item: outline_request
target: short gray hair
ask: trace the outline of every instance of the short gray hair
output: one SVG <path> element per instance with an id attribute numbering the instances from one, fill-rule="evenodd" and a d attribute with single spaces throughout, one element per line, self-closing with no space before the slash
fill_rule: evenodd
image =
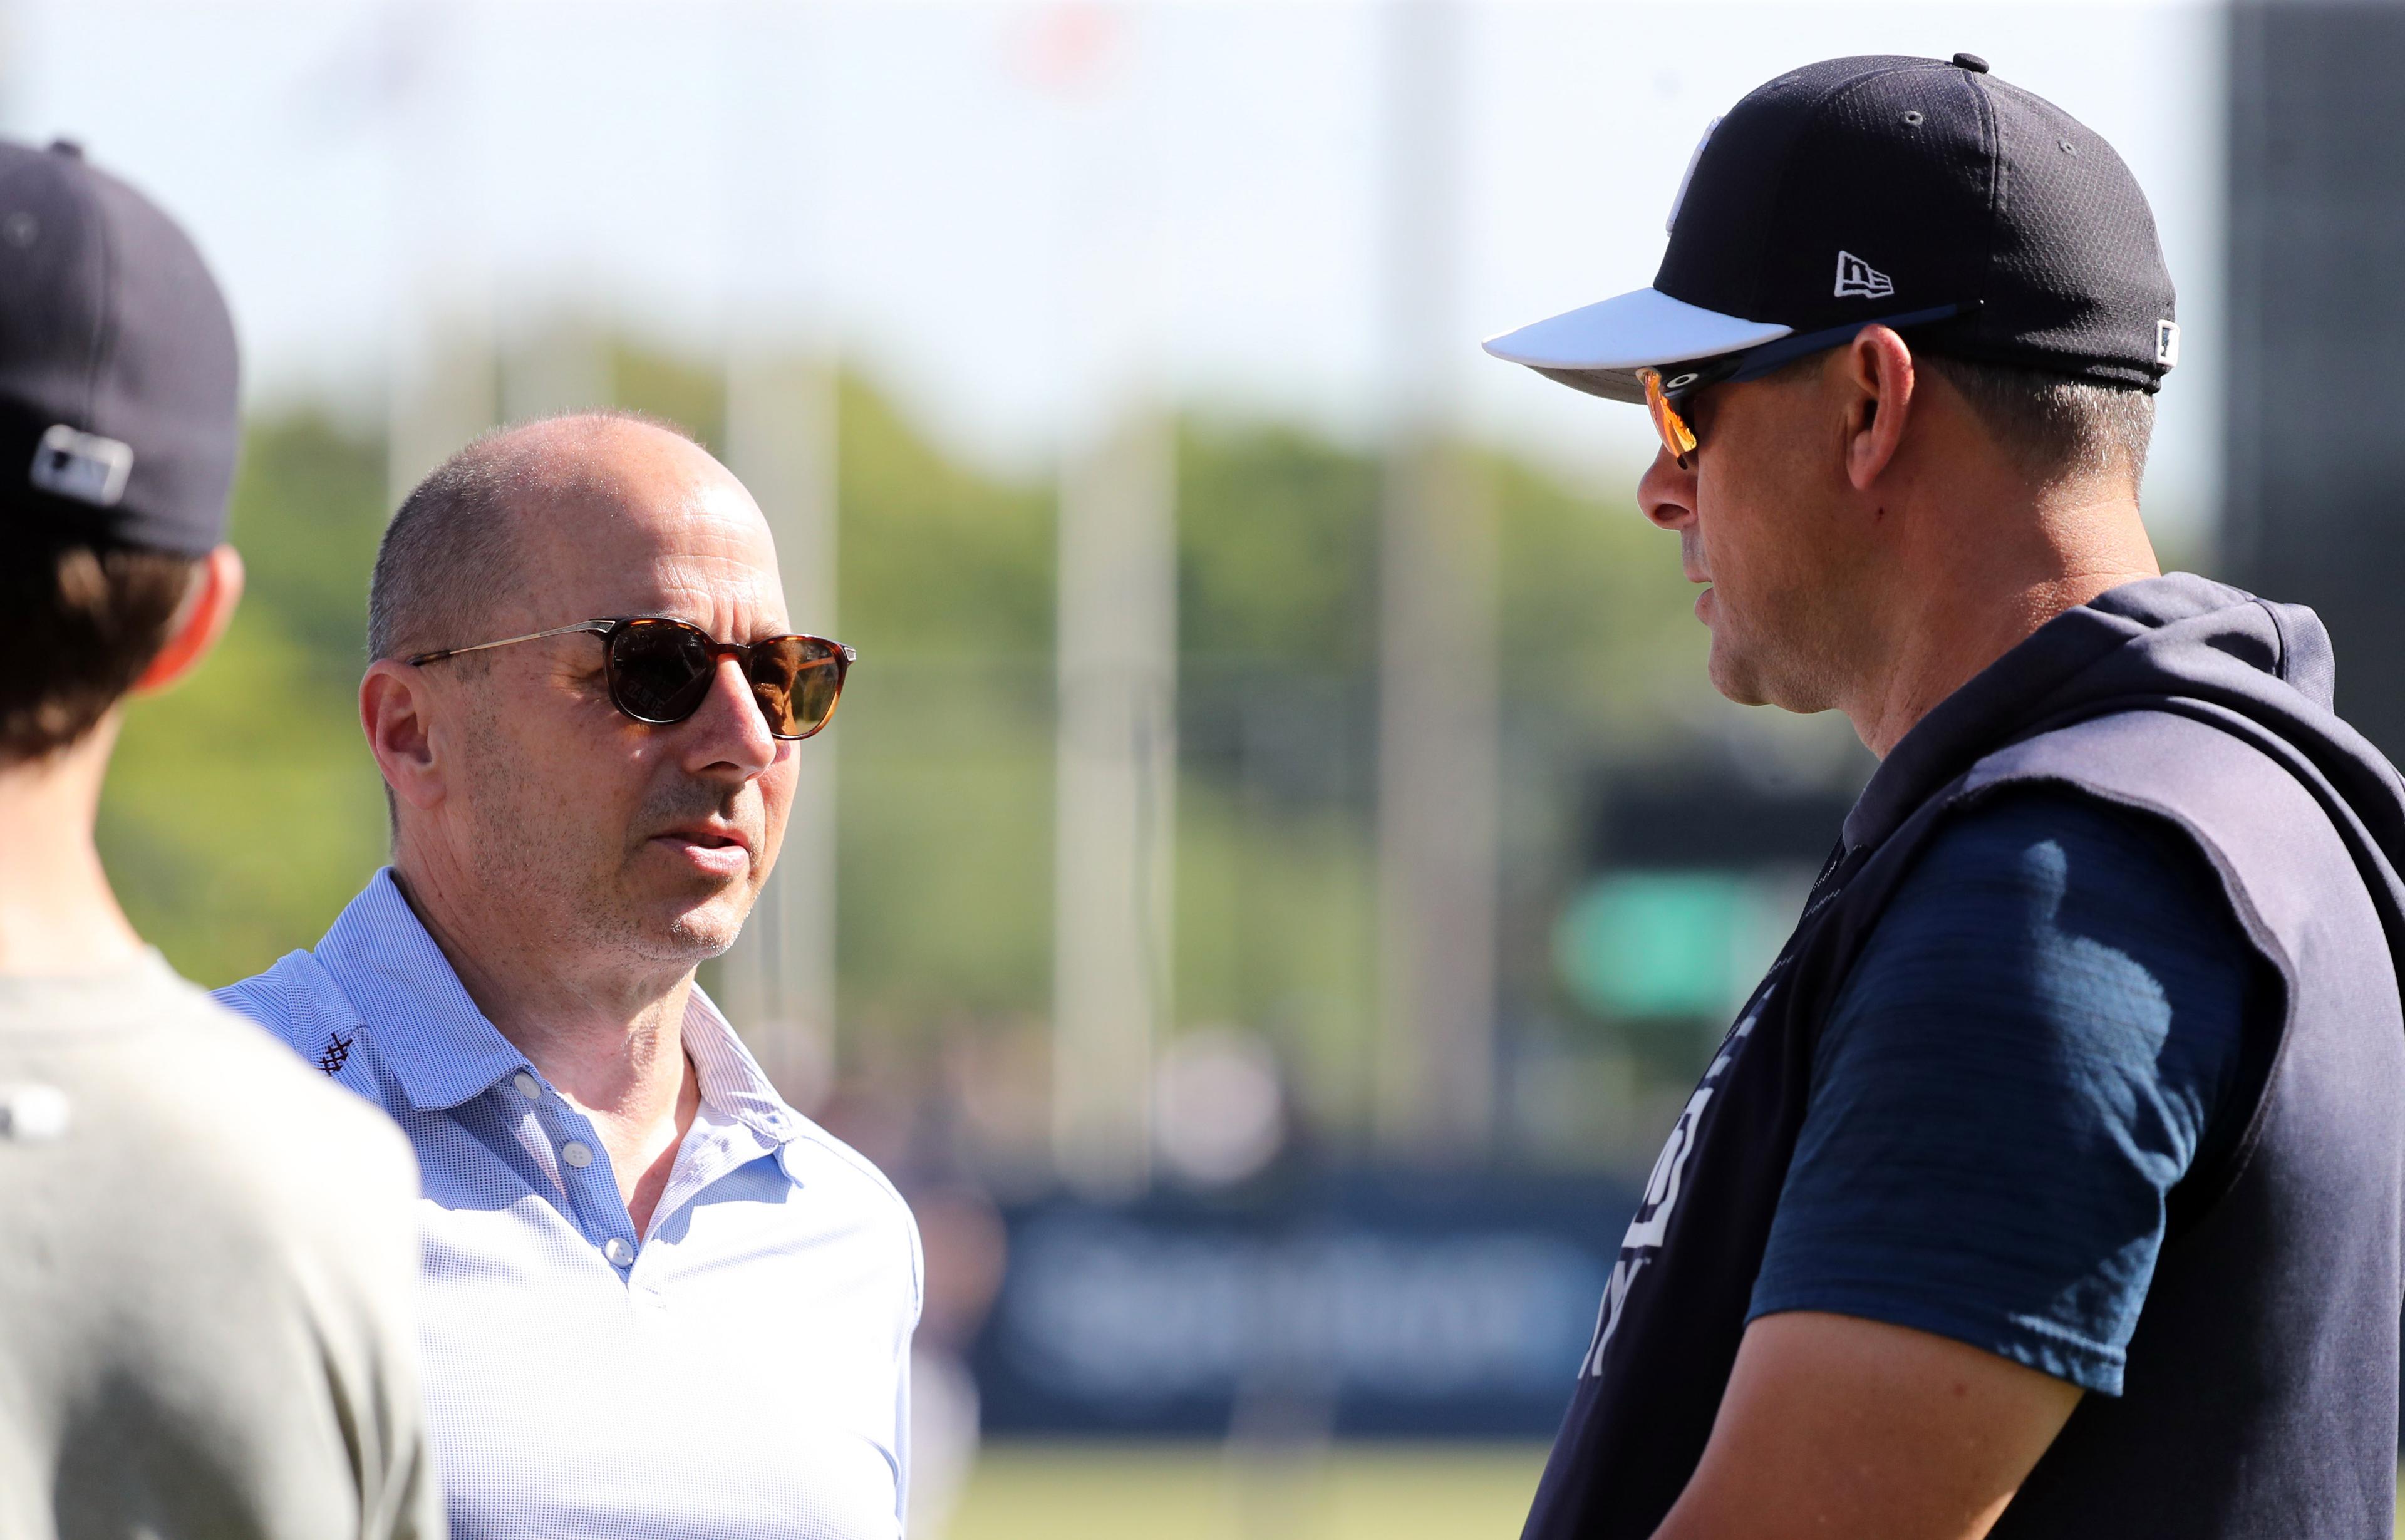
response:
<path id="1" fill-rule="evenodd" d="M 515 583 L 518 554 L 511 513 L 523 497 L 561 478 L 557 455 L 547 448 L 544 428 L 586 429 L 634 422 L 696 441 L 684 428 L 645 413 L 615 409 L 563 414 L 486 431 L 455 453 L 411 491 L 392 517 L 381 540 L 369 591 L 367 649 L 371 662 L 495 639 L 476 633 L 498 611 Z"/>
<path id="2" fill-rule="evenodd" d="M 2155 398 L 2144 390 L 2102 385 L 2035 368 L 1974 361 L 1923 352 L 1914 361 L 1948 383 L 1967 399 L 1976 414 L 2032 481 L 2050 484 L 2125 475 L 2133 492 L 2143 479 L 2155 417 Z"/>

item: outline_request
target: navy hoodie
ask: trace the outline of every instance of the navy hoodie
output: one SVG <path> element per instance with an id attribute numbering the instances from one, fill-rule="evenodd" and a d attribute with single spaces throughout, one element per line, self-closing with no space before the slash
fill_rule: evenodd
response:
<path id="1" fill-rule="evenodd" d="M 1669 1137 L 1623 1243 L 1568 1412 L 1526 1523 L 1527 1540 L 1646 1540 L 1695 1470 L 1724 1389 L 1810 1089 L 1814 1043 L 1851 965 L 1914 859 L 1949 814 L 2004 787 L 2037 784 L 2156 816 L 2187 836 L 2220 880 L 2222 899 L 2280 987 L 2251 1010 L 2247 1029 L 2258 1072 L 2229 1104 L 2168 1200 L 2167 1234 L 2128 1354 L 2121 1396 L 2087 1395 L 1992 1533 L 2001 1538 L 2391 1537 L 2396 1490 L 2399 1302 L 2405 1287 L 2405 1035 L 2396 960 L 2405 945 L 2405 791 L 2394 767 L 2333 713 L 2334 658 L 2317 617 L 2187 574 L 2129 583 L 2055 618 L 1933 709 L 1891 752 L 1863 792 L 1786 947 L 1739 1015 Z"/>

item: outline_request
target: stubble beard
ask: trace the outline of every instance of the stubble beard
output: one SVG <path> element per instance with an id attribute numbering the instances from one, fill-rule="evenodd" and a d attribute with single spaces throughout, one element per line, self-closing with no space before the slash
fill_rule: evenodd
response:
<path id="1" fill-rule="evenodd" d="M 555 953 L 591 958 L 608 970 L 637 962 L 687 970 L 729 949 L 753 905 L 772 855 L 755 847 L 743 877 L 715 884 L 690 878 L 684 894 L 662 888 L 656 873 L 642 870 L 660 860 L 637 834 L 689 819 L 733 812 L 722 791 L 689 781 L 669 782 L 649 798 L 631 828 L 606 829 L 568 805 L 556 789 L 525 770 L 505 744 L 486 736 L 475 791 L 470 865 L 488 903 L 508 906 Z"/>
<path id="2" fill-rule="evenodd" d="M 660 856 L 649 848 L 648 833 L 686 820 L 716 817 L 743 827 L 733 797 L 718 787 L 688 780 L 672 780 L 655 789 L 622 844 L 609 887 L 620 899 L 616 926 L 631 945 L 644 947 L 651 955 L 693 965 L 721 956 L 732 946 L 753 908 L 774 856 L 767 849 L 764 827 L 747 829 L 754 842 L 741 876 L 721 880 L 690 875 L 664 889 L 655 872 Z"/>

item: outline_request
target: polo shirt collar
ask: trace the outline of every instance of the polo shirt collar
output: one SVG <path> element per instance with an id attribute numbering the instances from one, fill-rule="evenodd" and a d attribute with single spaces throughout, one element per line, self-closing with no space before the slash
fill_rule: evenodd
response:
<path id="1" fill-rule="evenodd" d="M 416 916 L 387 866 L 345 909 L 317 946 L 315 956 L 359 1013 L 362 1024 L 379 1043 L 379 1062 L 416 1110 L 447 1111 L 474 1099 L 506 1077 L 533 1067 L 474 1004 L 444 954 Z"/>
<path id="2" fill-rule="evenodd" d="M 691 989 L 682 1029 L 682 1047 L 694 1065 L 702 1101 L 713 1110 L 740 1122 L 775 1146 L 798 1138 L 802 1121 L 784 1101 L 713 1002 L 696 982 Z"/>
<path id="3" fill-rule="evenodd" d="M 386 867 L 345 908 L 314 952 L 380 1045 L 379 1060 L 415 1110 L 447 1112 L 481 1095 L 501 1081 L 534 1067 L 481 1012 Z M 803 1122 L 785 1102 L 698 983 L 691 989 L 682 1029 L 682 1045 L 695 1066 L 701 1099 L 713 1110 L 741 1123 L 773 1146 L 799 1138 Z"/>

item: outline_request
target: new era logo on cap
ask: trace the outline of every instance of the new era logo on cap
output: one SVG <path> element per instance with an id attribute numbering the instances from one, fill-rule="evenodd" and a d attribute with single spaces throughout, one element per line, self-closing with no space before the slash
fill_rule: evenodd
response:
<path id="1" fill-rule="evenodd" d="M 1892 296 L 1895 289 L 1891 278 L 1851 253 L 1841 250 L 1837 253 L 1835 297 L 1878 299 Z"/>

